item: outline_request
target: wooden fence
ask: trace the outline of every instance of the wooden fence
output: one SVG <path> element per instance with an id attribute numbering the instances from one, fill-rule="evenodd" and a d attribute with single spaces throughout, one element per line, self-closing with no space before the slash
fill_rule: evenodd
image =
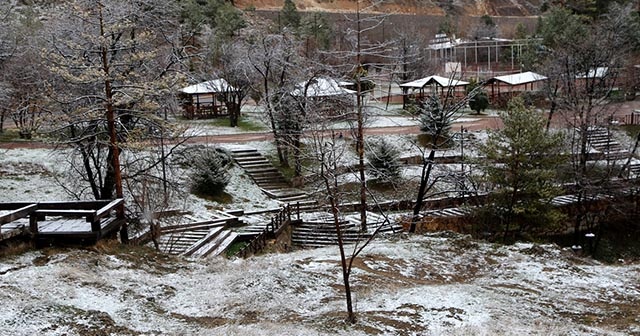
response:
<path id="1" fill-rule="evenodd" d="M 640 113 L 632 113 L 624 116 L 624 123 L 628 125 L 640 125 Z"/>
<path id="2" fill-rule="evenodd" d="M 291 223 L 293 213 L 297 218 L 295 219 L 300 220 L 300 205 L 298 201 L 294 208 L 290 204 L 284 205 L 277 214 L 271 218 L 270 222 L 266 225 L 265 229 L 252 240 L 245 247 L 239 251 L 236 255 L 245 258 L 251 255 L 255 254 L 264 249 L 266 245 L 267 240 L 275 238 Z"/>

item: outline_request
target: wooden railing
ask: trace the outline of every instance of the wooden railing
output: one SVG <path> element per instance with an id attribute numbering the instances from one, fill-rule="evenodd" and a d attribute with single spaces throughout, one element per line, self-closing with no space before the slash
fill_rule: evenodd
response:
<path id="1" fill-rule="evenodd" d="M 4 223 L 6 224 L 27 216 L 33 212 L 37 209 L 37 204 L 29 204 L 31 205 L 21 206 L 15 209 L 8 209 L 12 211 L 0 216 L 0 229 Z"/>
<path id="2" fill-rule="evenodd" d="M 293 207 L 289 204 L 285 205 L 276 215 L 272 217 L 270 223 L 268 223 L 264 230 L 259 234 L 235 255 L 245 258 L 262 250 L 266 245 L 267 238 L 275 238 L 291 223 L 292 217 L 292 211 L 295 211 L 295 214 L 298 220 L 300 219 L 300 205 L 297 201 L 295 207 Z"/>
<path id="3" fill-rule="evenodd" d="M 640 113 L 632 113 L 624 116 L 624 123 L 628 125 L 636 125 L 640 124 Z"/>
<path id="4" fill-rule="evenodd" d="M 262 250 L 266 246 L 267 236 L 264 232 L 257 236 L 247 244 L 244 248 L 239 251 L 236 255 L 242 258 L 246 258 Z"/>
<path id="5" fill-rule="evenodd" d="M 274 216 L 271 219 L 270 223 L 266 225 L 266 230 L 272 237 L 276 237 L 291 221 L 292 210 L 292 206 L 289 204 L 287 204 Z M 299 202 L 297 202 L 294 210 L 295 210 L 297 215 L 297 219 L 300 219 L 300 207 Z"/>
<path id="6" fill-rule="evenodd" d="M 91 232 L 97 232 L 101 230 L 100 222 L 104 218 L 110 215 L 112 211 L 118 211 L 118 219 L 123 219 L 123 215 L 121 210 L 124 204 L 123 199 L 116 199 L 111 201 L 88 201 L 66 202 L 51 202 L 29 203 L 22 202 L 12 203 L 0 203 L 0 210 L 9 210 L 10 212 L 4 215 L 0 216 L 0 225 L 14 221 L 21 218 L 29 217 L 29 228 L 33 234 L 38 233 L 38 221 L 43 221 L 48 216 L 77 217 L 84 217 L 87 222 L 91 224 Z"/>
<path id="7" fill-rule="evenodd" d="M 36 204 L 37 209 L 29 214 L 30 219 L 29 224 L 30 230 L 32 234 L 38 234 L 38 221 L 44 221 L 47 216 L 78 217 L 84 217 L 86 222 L 90 223 L 92 232 L 100 232 L 101 228 L 101 220 L 106 217 L 110 216 L 112 211 L 116 211 L 120 212 L 119 208 L 124 205 L 124 199 L 116 199 L 112 201 L 97 203 L 91 202 L 92 205 L 102 206 L 97 209 L 80 209 L 84 204 L 78 202 L 62 203 L 56 203 L 56 207 L 51 206 L 51 204 L 45 204 L 41 207 L 40 203 Z M 123 214 L 118 214 L 119 219 L 123 219 Z"/>

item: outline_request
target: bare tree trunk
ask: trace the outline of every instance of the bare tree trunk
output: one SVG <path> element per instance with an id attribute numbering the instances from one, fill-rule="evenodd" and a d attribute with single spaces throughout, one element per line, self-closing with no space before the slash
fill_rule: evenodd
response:
<path id="1" fill-rule="evenodd" d="M 101 48 L 102 68 L 105 75 L 104 87 L 105 93 L 105 104 L 107 119 L 107 126 L 109 133 L 109 156 L 111 156 L 108 166 L 106 178 L 113 176 L 117 198 L 124 198 L 120 163 L 119 158 L 119 150 L 117 138 L 117 132 L 115 124 L 115 115 L 113 98 L 113 94 L 111 86 L 110 69 L 108 59 L 108 51 L 106 45 L 103 44 Z M 105 36 L 102 12 L 102 4 L 98 3 L 98 8 L 99 14 L 100 34 L 103 38 Z M 128 243 L 128 236 L 127 225 L 125 221 L 120 230 L 121 240 L 124 243 Z M 121 219 L 125 218 L 124 209 L 124 203 L 117 208 L 117 217 Z M 105 187 L 110 188 L 111 184 L 105 181 Z M 112 176 L 110 173 L 112 170 Z M 103 194 L 102 196 L 108 196 Z"/>
<path id="2" fill-rule="evenodd" d="M 8 109 L 2 108 L 0 111 L 0 134 L 4 133 L 4 122 L 6 118 L 7 110 Z"/>
<path id="3" fill-rule="evenodd" d="M 350 271 L 347 262 L 340 224 L 340 213 L 334 193 L 329 192 L 329 197 L 338 243 L 340 254 L 341 263 L 343 279 L 343 283 L 345 288 L 345 295 L 347 311 L 348 315 L 346 320 L 350 323 L 355 323 L 356 319 L 355 314 L 353 310 L 351 290 L 349 281 L 350 277 Z M 338 186 L 331 186 L 329 180 L 324 176 L 325 187 L 329 190 Z"/>
<path id="4" fill-rule="evenodd" d="M 336 231 L 343 277 L 343 282 L 345 289 L 345 296 L 347 311 L 347 322 L 351 323 L 355 323 L 356 319 L 353 309 L 351 290 L 349 281 L 350 277 L 350 268 L 347 262 L 341 228 L 340 225 L 340 211 L 338 207 L 339 201 L 336 194 L 338 189 L 337 180 L 334 178 L 330 181 L 328 177 L 328 172 L 330 168 L 328 165 L 331 164 L 335 173 L 335 162 L 331 163 L 327 161 L 326 155 L 322 153 L 321 168 L 320 174 L 322 178 L 329 198 L 333 220 Z"/>
<path id="5" fill-rule="evenodd" d="M 412 233 L 416 232 L 418 217 L 423 205 L 425 195 L 429 188 L 428 188 L 431 172 L 433 168 L 433 163 L 435 155 L 435 149 L 431 149 L 428 158 L 424 160 L 422 166 L 420 183 L 415 203 L 409 232 Z"/>
<path id="6" fill-rule="evenodd" d="M 356 57 L 356 64 L 358 73 L 356 74 L 357 98 L 357 124 L 356 145 L 356 149 L 358 157 L 358 167 L 360 182 L 360 209 L 361 231 L 366 232 L 367 230 L 367 223 L 366 210 L 367 206 L 365 169 L 364 160 L 364 122 L 362 102 L 362 86 L 360 70 L 361 68 L 361 33 L 360 20 L 359 1 L 357 0 L 356 3 L 357 8 L 356 12 L 357 34 Z"/>
<path id="7" fill-rule="evenodd" d="M 229 113 L 230 127 L 237 127 L 239 123 L 240 111 L 240 104 L 235 101 L 235 99 L 232 99 L 227 101 L 226 105 L 228 113 Z"/>

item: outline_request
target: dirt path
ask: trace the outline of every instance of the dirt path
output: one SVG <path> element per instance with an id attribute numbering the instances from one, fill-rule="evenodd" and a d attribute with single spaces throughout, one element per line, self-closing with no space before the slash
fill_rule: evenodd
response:
<path id="1" fill-rule="evenodd" d="M 273 134 L 270 132 L 262 132 L 258 133 L 248 133 L 216 135 L 196 136 L 187 140 L 187 143 L 241 143 L 273 140 Z M 452 123 L 452 130 L 458 130 L 461 126 L 470 131 L 475 131 L 500 128 L 503 124 L 499 117 L 494 115 L 469 115 L 464 117 L 470 121 L 456 122 Z M 365 129 L 365 135 L 407 135 L 420 133 L 419 126 L 394 126 L 390 127 L 383 127 L 369 128 Z M 610 111 L 616 119 L 623 119 L 625 115 L 631 114 L 633 112 L 640 109 L 640 98 L 639 100 L 610 104 Z M 54 148 L 53 144 L 35 141 L 15 141 L 0 143 L 0 149 L 11 149 L 24 148 L 28 149 L 47 148 Z M 559 127 L 564 123 L 561 116 L 554 116 L 554 126 Z M 348 133 L 349 129 L 337 129 L 338 132 Z"/>

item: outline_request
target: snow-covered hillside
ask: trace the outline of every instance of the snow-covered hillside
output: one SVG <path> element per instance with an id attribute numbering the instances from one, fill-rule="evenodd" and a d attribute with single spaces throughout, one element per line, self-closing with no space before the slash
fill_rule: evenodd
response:
<path id="1" fill-rule="evenodd" d="M 353 277 L 358 323 L 352 326 L 344 324 L 344 306 L 337 249 L 328 248 L 254 257 L 250 259 L 191 261 L 162 256 L 141 248 L 115 248 L 109 253 L 90 250 L 44 250 L 0 259 L 0 335 L 454 335 L 628 335 L 640 333 L 640 265 L 603 265 L 575 257 L 572 253 L 550 245 L 543 246 L 524 244 L 501 246 L 474 241 L 465 236 L 445 233 L 433 236 L 417 236 L 377 240 L 356 263 Z"/>

